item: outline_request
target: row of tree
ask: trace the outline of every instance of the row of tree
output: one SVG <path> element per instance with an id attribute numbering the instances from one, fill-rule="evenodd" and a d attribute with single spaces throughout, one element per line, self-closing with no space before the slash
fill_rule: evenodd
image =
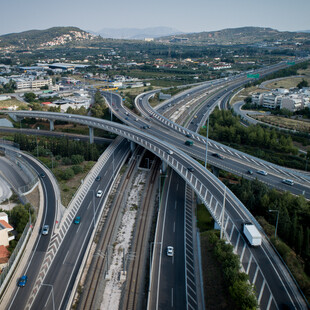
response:
<path id="1" fill-rule="evenodd" d="M 240 118 L 233 115 L 231 111 L 223 110 L 216 108 L 210 117 L 210 124 L 209 137 L 215 140 L 230 143 L 253 146 L 261 148 L 295 155 L 298 153 L 298 149 L 294 147 L 290 136 L 279 133 L 274 129 L 265 129 L 258 125 L 251 125 L 245 128 L 240 122 Z M 201 129 L 201 134 L 206 135 L 206 128 Z"/>
<path id="2" fill-rule="evenodd" d="M 240 182 L 236 184 L 227 184 L 230 188 L 255 217 L 261 216 L 267 220 L 270 224 L 275 225 L 277 212 L 269 212 L 269 210 L 274 210 L 279 211 L 278 226 L 277 235 L 287 244 L 299 255 L 305 260 L 305 271 L 310 275 L 310 230 L 309 226 L 310 220 L 310 202 L 305 199 L 304 196 L 296 196 L 288 192 L 280 192 L 274 189 L 271 189 L 266 185 L 257 180 L 251 181 L 242 178 Z"/>
<path id="3" fill-rule="evenodd" d="M 105 148 L 104 146 L 97 144 L 91 144 L 88 142 L 70 140 L 64 137 L 58 138 L 49 138 L 24 135 L 25 134 L 14 134 L 14 142 L 20 144 L 20 149 L 30 152 L 34 155 L 45 156 L 51 153 L 55 156 L 66 157 L 72 158 L 76 155 L 81 155 L 85 161 L 90 161 L 88 160 L 96 161 L 104 150 Z"/>
<path id="4" fill-rule="evenodd" d="M 218 237 L 214 231 L 208 231 L 207 234 L 209 242 L 214 246 L 214 253 L 221 265 L 223 274 L 227 284 L 229 292 L 235 304 L 235 309 L 246 310 L 252 310 L 257 309 L 257 300 L 254 291 L 253 286 L 248 282 L 249 278 L 247 274 L 243 272 L 240 272 L 240 264 L 239 257 L 233 253 L 233 248 L 231 244 L 226 244 L 224 240 L 218 238 Z"/>

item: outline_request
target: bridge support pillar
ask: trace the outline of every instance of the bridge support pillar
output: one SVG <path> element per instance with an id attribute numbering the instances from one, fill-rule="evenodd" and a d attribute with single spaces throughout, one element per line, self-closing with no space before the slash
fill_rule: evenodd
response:
<path id="1" fill-rule="evenodd" d="M 133 153 L 136 147 L 136 143 L 132 141 L 130 143 L 130 148 L 132 153 Z"/>
<path id="2" fill-rule="evenodd" d="M 216 177 L 219 177 L 219 168 L 215 167 L 216 166 L 211 166 L 212 172 Z"/>
<path id="3" fill-rule="evenodd" d="M 161 167 L 162 174 L 165 174 L 167 170 L 167 163 L 163 161 L 162 160 Z"/>
<path id="4" fill-rule="evenodd" d="M 93 127 L 89 127 L 89 134 L 90 144 L 94 143 L 94 128 Z"/>
<path id="5" fill-rule="evenodd" d="M 49 120 L 50 124 L 50 131 L 53 131 L 54 129 L 54 120 Z"/>
<path id="6" fill-rule="evenodd" d="M 8 114 L 10 117 L 11 118 L 16 122 L 18 122 L 24 118 L 20 117 L 16 116 L 18 115 L 8 113 Z"/>

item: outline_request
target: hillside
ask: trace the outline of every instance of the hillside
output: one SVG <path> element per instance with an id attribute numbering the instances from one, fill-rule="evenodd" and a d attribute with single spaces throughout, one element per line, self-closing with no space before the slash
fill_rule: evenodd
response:
<path id="1" fill-rule="evenodd" d="M 146 38 L 155 38 L 165 36 L 169 36 L 173 35 L 182 34 L 183 33 L 178 30 L 173 28 L 167 27 L 151 27 L 147 28 L 140 29 L 136 28 L 104 28 L 99 31 L 98 32 L 99 35 L 104 38 L 125 39 L 130 39 L 143 40 Z"/>
<path id="2" fill-rule="evenodd" d="M 253 27 L 243 27 L 239 28 L 227 29 L 216 31 L 195 33 L 162 37 L 160 39 L 161 41 L 180 42 L 188 43 L 213 44 L 225 45 L 248 44 L 261 43 L 276 42 L 279 44 L 284 43 L 310 41 L 310 33 L 285 32 L 281 32 L 277 30 L 269 28 Z"/>
<path id="3" fill-rule="evenodd" d="M 69 43 L 92 40 L 98 37 L 80 29 L 76 27 L 54 27 L 44 30 L 33 30 L 17 33 L 8 34 L 0 36 L 0 48 L 17 49 L 24 49 L 45 47 L 63 45 Z"/>

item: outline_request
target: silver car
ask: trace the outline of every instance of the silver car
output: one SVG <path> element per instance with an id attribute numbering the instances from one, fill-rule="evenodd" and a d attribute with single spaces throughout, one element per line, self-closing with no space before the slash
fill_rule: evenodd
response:
<path id="1" fill-rule="evenodd" d="M 48 235 L 49 231 L 49 225 L 44 225 L 42 229 L 42 235 Z"/>

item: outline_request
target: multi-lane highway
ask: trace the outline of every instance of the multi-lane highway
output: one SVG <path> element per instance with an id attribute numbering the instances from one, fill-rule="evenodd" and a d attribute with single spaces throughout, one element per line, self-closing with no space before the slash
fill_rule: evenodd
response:
<path id="1" fill-rule="evenodd" d="M 129 139 L 143 146 L 153 152 L 169 165 L 194 189 L 196 193 L 205 204 L 216 221 L 224 227 L 226 239 L 232 243 L 236 251 L 240 256 L 243 267 L 250 276 L 250 281 L 255 284 L 261 308 L 268 309 L 277 309 L 280 304 L 292 305 L 298 309 L 303 309 L 305 304 L 289 274 L 273 251 L 265 237 L 261 247 L 256 249 L 248 248 L 240 233 L 242 222 L 250 220 L 257 224 L 255 220 L 247 210 L 228 189 L 226 195 L 226 206 L 225 213 L 223 213 L 223 198 L 225 191 L 224 185 L 203 167 L 181 150 L 185 151 L 196 158 L 204 158 L 205 140 L 195 133 L 172 123 L 147 107 L 147 96 L 138 99 L 148 112 L 142 119 L 136 117 L 122 107 L 120 97 L 113 93 L 111 108 L 116 107 L 114 112 L 127 123 L 138 128 L 138 130 L 114 123 L 83 116 L 71 115 L 65 115 L 58 113 L 22 112 L 14 112 L 14 114 L 23 117 L 37 117 L 81 123 L 94 128 L 98 128 L 113 132 Z M 81 231 L 77 231 L 77 227 L 70 227 L 65 237 L 66 243 L 59 248 L 59 254 L 62 259 L 58 260 L 58 253 L 53 273 L 49 272 L 46 277 L 48 283 L 43 282 L 38 297 L 35 301 L 42 305 L 43 300 L 52 306 L 53 302 L 57 302 L 59 307 L 63 307 L 67 300 L 68 289 L 72 284 L 72 278 L 77 272 L 78 258 L 73 262 L 71 258 L 75 249 L 73 249 L 69 256 L 70 244 L 75 244 L 72 235 L 89 235 L 89 225 L 85 224 Z M 286 170 L 225 147 L 210 140 L 210 146 L 218 152 L 225 154 L 225 160 L 213 158 L 209 161 L 212 165 L 223 167 L 223 163 L 234 162 L 230 168 L 245 172 L 248 167 L 269 170 L 268 182 L 275 178 L 275 183 L 279 183 L 283 176 L 292 175 L 299 185 L 292 188 L 304 192 L 305 196 L 309 195 L 309 184 L 301 185 L 302 181 L 309 182 L 306 177 L 292 171 Z M 191 139 L 195 141 L 194 146 L 185 146 L 186 135 L 190 135 Z M 61 274 L 68 278 L 68 286 L 63 286 L 60 280 Z M 51 283 L 57 283 L 61 289 L 67 292 L 62 295 L 55 292 L 56 285 Z M 68 261 L 68 267 L 72 270 L 67 274 L 67 269 L 59 265 L 60 261 L 64 263 Z M 91 224 L 91 215 L 82 213 L 87 222 Z M 191 93 L 186 93 L 181 96 L 191 97 Z M 89 205 L 85 205 L 82 210 L 89 208 Z M 159 122 L 149 121 L 156 118 Z"/>

